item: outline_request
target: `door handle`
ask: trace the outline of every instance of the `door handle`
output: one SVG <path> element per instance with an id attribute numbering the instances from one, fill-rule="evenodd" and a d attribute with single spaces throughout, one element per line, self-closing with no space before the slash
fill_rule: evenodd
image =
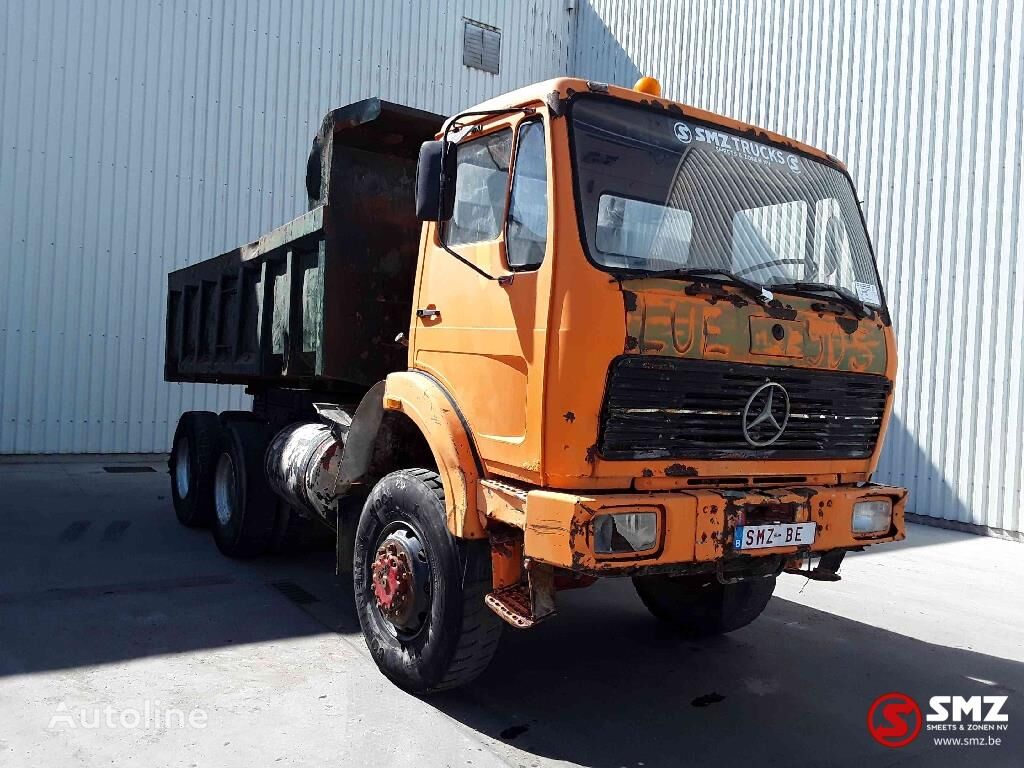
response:
<path id="1" fill-rule="evenodd" d="M 441 313 L 439 309 L 433 308 L 429 308 L 425 309 L 417 309 L 416 312 L 417 317 L 423 318 L 427 318 L 440 317 Z"/>

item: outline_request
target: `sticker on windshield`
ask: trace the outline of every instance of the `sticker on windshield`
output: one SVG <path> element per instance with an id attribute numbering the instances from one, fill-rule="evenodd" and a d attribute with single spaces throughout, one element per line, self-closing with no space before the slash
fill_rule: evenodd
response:
<path id="1" fill-rule="evenodd" d="M 767 165 L 785 165 L 793 174 L 799 174 L 803 171 L 801 157 L 763 143 L 752 141 L 702 126 L 692 127 L 683 122 L 676 122 L 673 127 L 673 132 L 678 141 L 683 144 L 689 144 L 695 140 L 704 143 L 714 145 L 717 151 L 752 162 Z"/>
<path id="2" fill-rule="evenodd" d="M 877 286 L 873 284 L 856 281 L 855 286 L 856 294 L 859 300 L 867 304 L 873 305 L 877 307 L 881 305 L 879 293 Z"/>

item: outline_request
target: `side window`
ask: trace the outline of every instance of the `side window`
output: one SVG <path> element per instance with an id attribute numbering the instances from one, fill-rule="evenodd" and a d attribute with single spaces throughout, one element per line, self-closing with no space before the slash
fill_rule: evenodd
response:
<path id="1" fill-rule="evenodd" d="M 535 268 L 542 263 L 546 247 L 548 209 L 545 140 L 543 123 L 535 120 L 523 124 L 519 130 L 519 138 L 508 219 L 507 243 L 506 247 L 509 266 L 513 268 Z"/>
<path id="2" fill-rule="evenodd" d="M 450 245 L 467 244 L 498 239 L 504 215 L 511 149 L 512 133 L 509 128 L 457 145 L 457 174 L 454 215 L 445 227 L 445 242 Z"/>

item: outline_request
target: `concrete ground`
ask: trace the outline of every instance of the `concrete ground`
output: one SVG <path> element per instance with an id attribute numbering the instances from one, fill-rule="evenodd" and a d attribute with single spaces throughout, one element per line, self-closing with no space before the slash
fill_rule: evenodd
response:
<path id="1" fill-rule="evenodd" d="M 625 580 L 560 595 L 560 616 L 528 632 L 507 630 L 493 665 L 476 684 L 422 700 L 399 691 L 378 674 L 361 639 L 349 595 L 332 577 L 330 553 L 236 563 L 220 556 L 206 532 L 184 529 L 175 522 L 162 464 L 115 463 L 156 472 L 110 474 L 94 462 L 0 464 L 0 766 L 115 765 L 235 767 L 273 765 L 460 766 L 581 764 L 597 766 L 758 765 L 845 766 L 1024 765 L 1024 549 L 1021 544 L 912 525 L 907 541 L 848 558 L 839 584 L 820 584 L 785 575 L 767 612 L 750 627 L 711 641 L 682 641 L 649 617 Z M 876 745 L 865 726 L 872 700 L 892 690 L 910 694 L 926 710 L 931 695 L 1006 695 L 1009 720 L 1000 746 L 940 747 L 926 731 L 902 750 Z"/>

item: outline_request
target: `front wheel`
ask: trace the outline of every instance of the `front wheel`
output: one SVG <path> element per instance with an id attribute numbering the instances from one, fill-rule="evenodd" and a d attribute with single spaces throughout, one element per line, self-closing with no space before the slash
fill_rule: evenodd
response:
<path id="1" fill-rule="evenodd" d="M 377 667 L 398 686 L 416 694 L 454 688 L 473 680 L 486 668 L 496 650 L 503 622 L 485 606 L 484 597 L 491 588 L 490 550 L 486 541 L 457 540 L 447 529 L 444 493 L 437 473 L 424 469 L 399 470 L 384 477 L 371 491 L 360 516 L 354 543 L 353 576 L 357 610 L 364 638 Z"/>
<path id="2" fill-rule="evenodd" d="M 724 585 L 718 582 L 714 574 L 684 576 L 655 575 L 634 577 L 633 582 L 638 595 L 651 614 L 691 637 L 705 637 L 729 632 L 748 625 L 762 613 L 771 598 L 776 582 L 775 576 L 754 578 Z"/>

